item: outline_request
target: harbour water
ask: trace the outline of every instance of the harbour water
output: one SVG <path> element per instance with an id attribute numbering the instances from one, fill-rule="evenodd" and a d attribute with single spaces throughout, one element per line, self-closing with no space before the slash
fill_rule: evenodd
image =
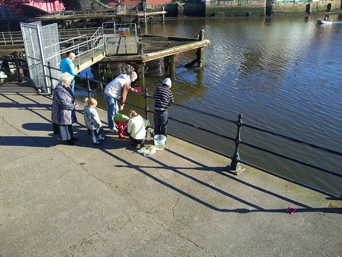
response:
<path id="1" fill-rule="evenodd" d="M 342 24 L 317 25 L 316 20 L 324 17 L 297 18 L 253 18 L 174 20 L 162 24 L 156 23 L 152 26 L 142 27 L 142 33 L 189 37 L 196 37 L 200 29 L 204 29 L 207 37 L 212 43 L 204 49 L 204 68 L 183 68 L 196 57 L 194 52 L 178 55 L 176 61 L 177 69 L 172 90 L 177 103 L 209 113 L 221 116 L 231 120 L 237 120 L 238 114 L 242 114 L 244 123 L 262 128 L 340 152 L 342 144 L 342 107 L 341 103 L 342 45 Z M 287 161 L 246 146 L 240 145 L 241 159 L 298 181 L 338 195 L 342 193 L 342 180 L 331 175 Z M 241 140 L 332 171 L 342 173 L 342 157 L 317 150 L 306 146 L 242 127 Z M 174 121 L 169 121 L 169 132 L 176 134 L 230 155 L 234 153 L 234 142 L 183 125 Z M 181 108 L 171 107 L 169 111 L 170 116 L 180 119 L 234 138 L 236 134 L 236 125 Z M 165 78 L 164 74 L 151 74 L 146 77 L 147 89 L 152 93 L 157 85 Z M 131 94 L 127 100 L 143 104 L 143 100 Z M 337 15 L 331 15 L 331 19 L 338 19 Z"/>

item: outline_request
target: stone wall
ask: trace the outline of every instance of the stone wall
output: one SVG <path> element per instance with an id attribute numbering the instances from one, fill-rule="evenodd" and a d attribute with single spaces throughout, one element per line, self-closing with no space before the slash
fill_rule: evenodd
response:
<path id="1" fill-rule="evenodd" d="M 304 2 L 296 1 L 289 2 L 291 1 L 278 2 L 275 0 L 182 0 L 178 1 L 170 0 L 121 0 L 121 2 L 129 6 L 141 6 L 149 10 L 160 10 L 164 6 L 168 16 L 188 16 L 209 17 L 213 16 L 218 17 L 252 16 L 257 16 L 272 15 L 276 16 L 298 14 L 306 14 L 330 11 L 336 11 L 341 9 L 341 0 L 332 0 L 308 1 Z M 79 6 L 70 6 L 71 9 L 98 9 L 102 7 L 93 0 L 80 0 L 76 1 L 72 0 L 65 0 L 69 4 L 73 3 Z M 114 2 L 119 2 L 119 0 L 102 0 L 103 3 L 113 5 Z"/>
<path id="2" fill-rule="evenodd" d="M 183 16 L 204 17 L 205 15 L 205 4 L 201 2 L 185 2 L 183 6 Z M 178 16 L 182 16 L 180 13 L 179 8 L 178 9 Z"/>
<path id="3" fill-rule="evenodd" d="M 174 0 L 146 0 L 146 4 L 149 5 L 164 5 L 170 3 L 174 2 L 172 1 Z"/>
<path id="4" fill-rule="evenodd" d="M 266 0 L 239 0 L 227 1 L 217 0 L 208 1 L 204 2 L 205 4 L 205 16 L 233 16 L 231 17 L 238 16 L 261 16 L 265 14 L 266 6 Z"/>
<path id="5" fill-rule="evenodd" d="M 341 0 L 326 0 L 328 1 L 310 2 L 276 2 L 268 1 L 267 4 L 267 12 L 266 10 L 267 15 L 271 15 L 278 16 L 296 13 L 301 14 L 307 14 L 323 12 L 340 10 L 341 8 Z"/>
<path id="6" fill-rule="evenodd" d="M 205 16 L 216 16 L 220 17 L 239 16 L 256 16 L 271 15 L 278 16 L 276 15 L 307 14 L 341 10 L 341 0 L 334 0 L 308 1 L 304 2 L 294 1 L 290 2 L 290 1 L 279 2 L 272 0 L 233 0 L 229 1 L 219 0 L 203 0 L 205 7 Z"/>

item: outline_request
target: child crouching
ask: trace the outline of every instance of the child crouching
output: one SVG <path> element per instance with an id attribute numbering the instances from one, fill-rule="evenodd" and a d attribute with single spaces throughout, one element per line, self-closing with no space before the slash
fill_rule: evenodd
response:
<path id="1" fill-rule="evenodd" d="M 98 114 L 95 108 L 97 106 L 97 102 L 96 99 L 92 98 L 86 98 L 86 100 L 87 106 L 85 106 L 84 111 L 84 120 L 86 125 L 88 129 L 91 133 L 92 139 L 94 145 L 98 145 L 101 143 L 98 141 L 102 141 L 106 139 L 102 136 L 103 129 L 101 128 L 102 124 Z"/>
<path id="2" fill-rule="evenodd" d="M 119 138 L 124 139 L 125 139 L 125 136 L 127 136 L 127 131 L 126 133 L 127 126 L 128 120 L 129 122 L 129 117 L 123 114 L 119 113 L 115 115 L 113 120 L 116 125 L 118 129 L 118 132 Z"/>
<path id="3" fill-rule="evenodd" d="M 144 143 L 146 135 L 146 131 L 144 119 L 139 115 L 138 115 L 136 111 L 132 110 L 131 110 L 129 115 L 130 119 L 129 119 L 127 128 L 127 132 L 132 143 L 138 148 L 140 148 Z"/>

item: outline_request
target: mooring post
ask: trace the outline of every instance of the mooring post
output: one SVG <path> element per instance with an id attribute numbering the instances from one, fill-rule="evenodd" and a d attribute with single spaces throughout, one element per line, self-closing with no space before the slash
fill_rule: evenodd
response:
<path id="1" fill-rule="evenodd" d="M 202 28 L 199 32 L 198 39 L 200 40 L 204 40 L 205 38 L 205 32 Z"/>
<path id="2" fill-rule="evenodd" d="M 138 63 L 138 67 L 137 72 L 138 70 L 139 85 L 144 88 L 145 88 L 144 77 L 144 73 L 145 63 L 140 63 L 139 65 Z"/>
<path id="3" fill-rule="evenodd" d="M 86 72 L 87 87 L 88 91 L 88 96 L 89 100 L 91 97 L 91 93 L 90 82 L 90 78 L 88 72 Z"/>
<path id="4" fill-rule="evenodd" d="M 166 8 L 162 7 L 163 14 L 162 15 L 162 21 L 164 24 L 165 20 L 165 14 L 164 13 L 165 9 Z"/>
<path id="5" fill-rule="evenodd" d="M 240 135 L 241 131 L 241 127 L 243 123 L 242 120 L 242 114 L 239 114 L 238 117 L 238 121 L 236 121 L 237 129 L 237 134 L 235 140 L 235 151 L 232 158 L 231 164 L 226 167 L 225 170 L 229 171 L 229 172 L 234 174 L 237 175 L 243 171 L 243 169 L 239 167 L 240 158 L 239 153 L 239 145 L 241 141 Z"/>
<path id="6" fill-rule="evenodd" d="M 52 91 L 53 88 L 52 87 L 53 84 L 52 75 L 51 69 L 50 62 L 48 62 L 49 77 L 50 79 L 50 90 L 51 96 L 53 92 Z"/>

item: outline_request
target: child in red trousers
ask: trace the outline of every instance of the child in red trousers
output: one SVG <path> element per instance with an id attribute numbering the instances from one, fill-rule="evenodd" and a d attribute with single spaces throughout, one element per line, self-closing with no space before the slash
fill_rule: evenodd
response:
<path id="1" fill-rule="evenodd" d="M 129 121 L 129 117 L 123 114 L 119 113 L 115 115 L 113 121 L 114 119 L 115 124 L 117 125 L 119 138 L 125 139 L 127 135 L 127 134 L 126 130 L 128 121 Z"/>

